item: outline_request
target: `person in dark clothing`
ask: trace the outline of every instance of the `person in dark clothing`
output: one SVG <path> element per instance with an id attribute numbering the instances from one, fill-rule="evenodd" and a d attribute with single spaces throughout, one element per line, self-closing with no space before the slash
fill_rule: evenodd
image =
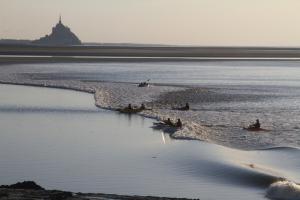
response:
<path id="1" fill-rule="evenodd" d="M 259 119 L 256 119 L 256 122 L 250 125 L 248 128 L 253 129 L 258 129 L 262 126 L 261 125 L 259 121 Z"/>
<path id="2" fill-rule="evenodd" d="M 132 107 L 131 104 L 128 104 L 127 110 L 128 109 L 130 109 L 131 111 Z"/>
<path id="3" fill-rule="evenodd" d="M 254 128 L 260 128 L 261 126 L 260 121 L 259 123 L 259 119 L 256 119 L 256 121 L 253 125 Z"/>
<path id="4" fill-rule="evenodd" d="M 178 119 L 176 124 L 176 128 L 177 127 L 181 128 L 182 127 L 182 123 L 180 119 Z"/>
<path id="5" fill-rule="evenodd" d="M 184 106 L 185 110 L 189 110 L 190 108 L 189 103 L 186 103 L 185 108 Z"/>
<path id="6" fill-rule="evenodd" d="M 140 109 L 143 110 L 147 109 L 146 108 L 144 104 L 141 104 L 141 105 Z"/>
<path id="7" fill-rule="evenodd" d="M 174 125 L 170 118 L 168 118 L 168 119 L 163 121 L 166 125 L 173 126 L 174 126 Z"/>
<path id="8" fill-rule="evenodd" d="M 185 106 L 176 108 L 172 108 L 174 109 L 184 111 L 186 111 L 190 109 L 189 103 L 186 103 Z"/>

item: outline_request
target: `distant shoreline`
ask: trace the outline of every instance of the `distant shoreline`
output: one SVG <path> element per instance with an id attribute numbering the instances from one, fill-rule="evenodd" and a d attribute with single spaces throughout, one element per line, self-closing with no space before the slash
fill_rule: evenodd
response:
<path id="1" fill-rule="evenodd" d="M 54 63 L 101 63 L 124 62 L 129 63 L 162 62 L 213 62 L 220 61 L 218 62 L 235 61 L 300 61 L 300 57 L 298 58 L 291 57 L 287 58 L 278 57 L 276 58 L 259 58 L 245 57 L 247 58 L 241 57 L 130 57 L 108 56 L 37 56 L 31 55 L 33 56 L 23 55 L 0 55 L 0 65 L 23 64 L 31 64 Z"/>
<path id="2" fill-rule="evenodd" d="M 7 64 L 17 64 L 48 63 L 63 63 L 116 62 L 183 62 L 192 62 L 227 61 L 231 61 L 240 60 L 244 61 L 251 60 L 274 60 L 279 61 L 300 60 L 300 48 L 260 47 L 199 47 L 177 46 L 121 46 L 105 46 L 50 46 L 22 45 L 9 44 L 0 44 L 0 65 Z"/>
<path id="3" fill-rule="evenodd" d="M 201 57 L 208 58 L 300 58 L 300 48 L 274 47 L 202 47 L 180 46 L 112 46 L 87 46 L 83 45 L 77 46 L 44 46 L 30 45 L 0 44 L 0 55 L 47 56 L 100 56 L 123 57 L 165 57 L 174 58 L 178 57 L 191 58 Z"/>

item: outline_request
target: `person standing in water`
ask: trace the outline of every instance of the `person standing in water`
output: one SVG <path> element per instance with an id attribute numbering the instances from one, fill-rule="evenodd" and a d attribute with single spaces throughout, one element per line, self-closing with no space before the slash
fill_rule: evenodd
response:
<path id="1" fill-rule="evenodd" d="M 140 109 L 141 110 L 145 110 L 146 109 L 145 104 L 142 103 Z"/>
<path id="2" fill-rule="evenodd" d="M 176 128 L 177 127 L 181 128 L 182 127 L 182 123 L 180 119 L 178 119 L 176 124 Z"/>
<path id="3" fill-rule="evenodd" d="M 166 125 L 173 126 L 174 126 L 174 125 L 170 118 L 168 118 L 168 119 L 163 121 Z"/>
<path id="4" fill-rule="evenodd" d="M 132 109 L 132 105 L 130 104 L 129 103 L 127 109 L 131 110 Z"/>
<path id="5" fill-rule="evenodd" d="M 260 121 L 259 123 L 259 119 L 256 119 L 256 122 L 253 124 L 254 128 L 260 128 L 261 126 Z"/>
<path id="6" fill-rule="evenodd" d="M 258 129 L 262 126 L 261 125 L 259 121 L 259 119 L 256 119 L 256 122 L 248 126 L 250 127 L 247 128 L 251 128 Z"/>
<path id="7" fill-rule="evenodd" d="M 189 103 L 186 103 L 185 107 L 184 108 L 185 110 L 189 110 L 190 108 Z"/>

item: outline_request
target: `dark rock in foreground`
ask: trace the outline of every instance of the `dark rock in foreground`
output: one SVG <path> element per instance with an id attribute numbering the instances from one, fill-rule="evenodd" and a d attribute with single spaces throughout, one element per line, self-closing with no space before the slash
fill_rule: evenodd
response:
<path id="1" fill-rule="evenodd" d="M 6 185 L 0 186 L 0 200 L 105 200 L 162 200 L 189 200 L 185 198 L 171 198 L 163 197 L 143 196 L 139 196 L 117 195 L 113 194 L 93 193 L 74 193 L 62 191 L 54 190 L 46 190 L 32 181 L 27 181 L 23 182 L 10 185 Z"/>
<path id="2" fill-rule="evenodd" d="M 35 183 L 36 182 L 30 181 L 26 181 L 22 182 L 19 182 L 15 184 L 9 185 L 1 185 L 0 188 L 13 189 L 23 189 L 38 190 L 45 190 L 45 189 Z"/>

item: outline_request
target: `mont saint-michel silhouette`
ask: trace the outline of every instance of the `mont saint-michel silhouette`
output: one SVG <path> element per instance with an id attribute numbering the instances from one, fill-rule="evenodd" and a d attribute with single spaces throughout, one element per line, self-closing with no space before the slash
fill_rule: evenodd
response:
<path id="1" fill-rule="evenodd" d="M 39 45 L 81 45 L 81 42 L 77 36 L 66 26 L 62 23 L 62 20 L 60 15 L 59 20 L 59 22 L 57 23 L 55 27 L 52 28 L 52 33 L 49 35 L 44 36 L 37 40 L 34 40 L 33 43 Z"/>

